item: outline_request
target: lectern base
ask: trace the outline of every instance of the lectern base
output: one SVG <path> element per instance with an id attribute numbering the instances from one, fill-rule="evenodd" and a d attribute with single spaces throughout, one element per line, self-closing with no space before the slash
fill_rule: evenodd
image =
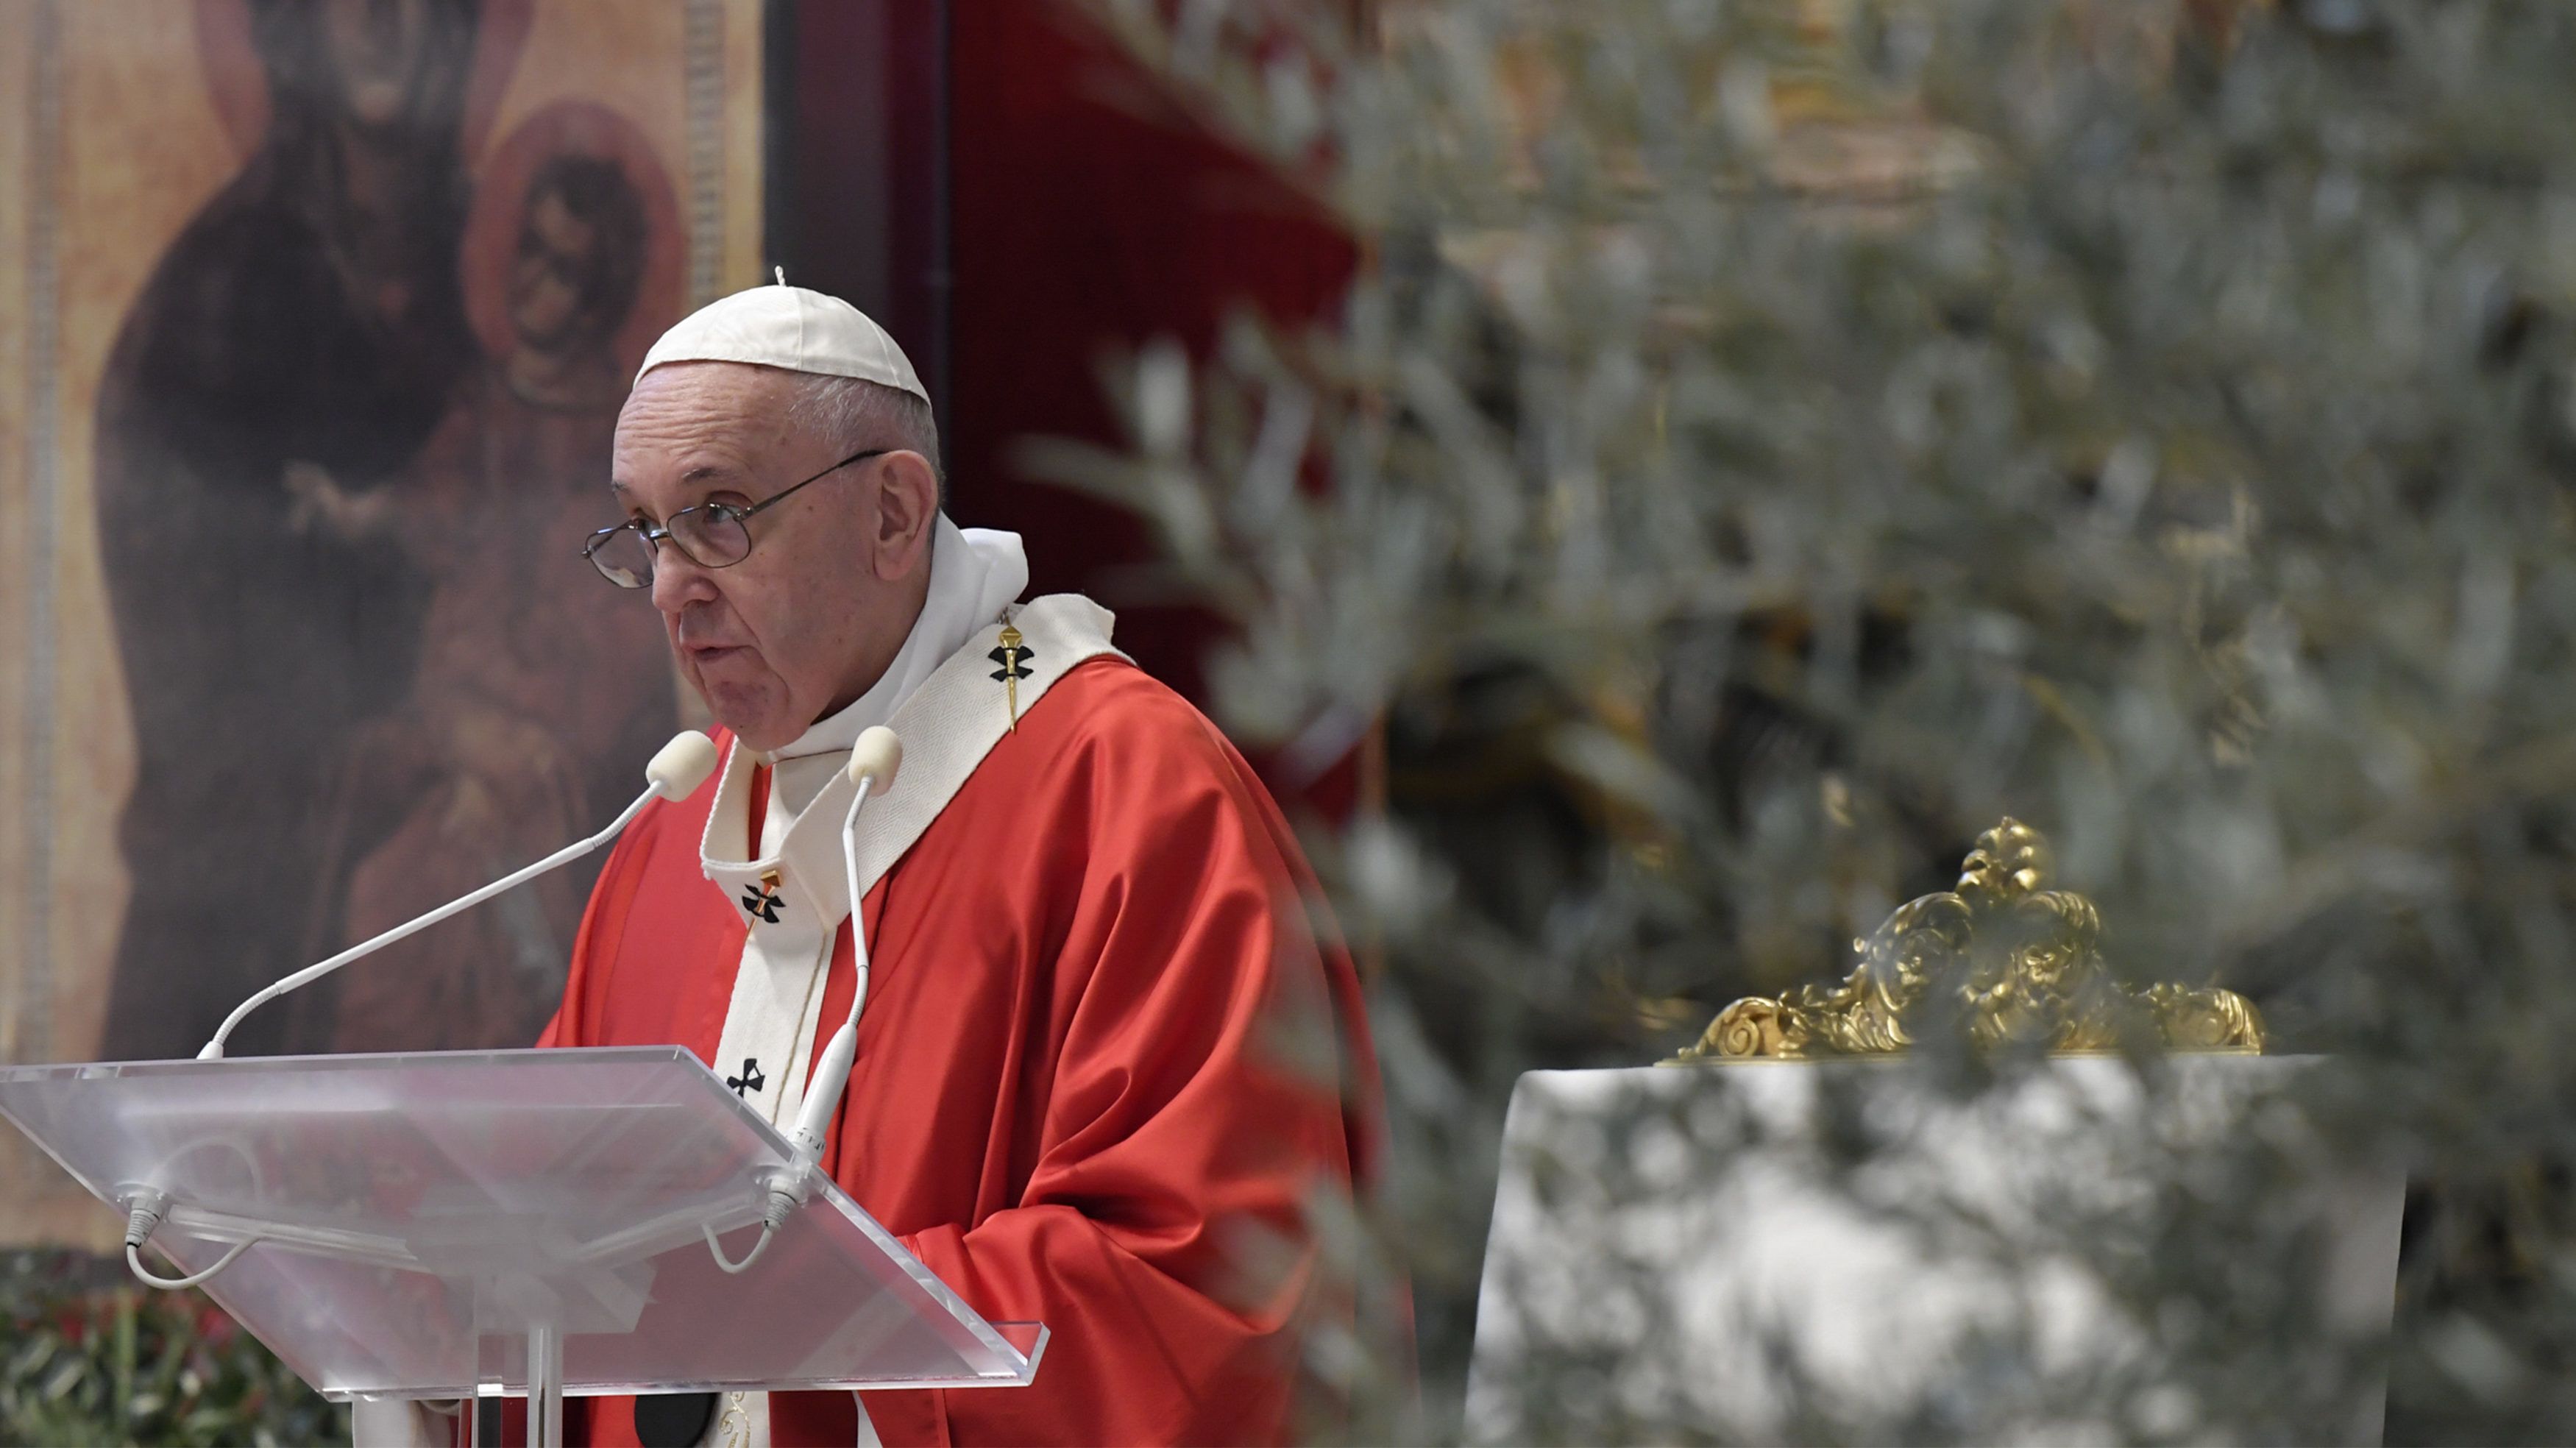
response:
<path id="1" fill-rule="evenodd" d="M 529 1402 L 529 1433 L 531 1448 L 560 1448 L 563 1441 L 563 1393 L 562 1336 L 552 1327 L 538 1327 L 527 1335 Z"/>

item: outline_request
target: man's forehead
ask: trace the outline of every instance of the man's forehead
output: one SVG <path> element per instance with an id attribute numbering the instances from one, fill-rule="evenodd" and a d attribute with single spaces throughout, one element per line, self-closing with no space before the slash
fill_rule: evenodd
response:
<path id="1" fill-rule="evenodd" d="M 763 465 L 763 453 L 723 438 L 713 437 L 697 441 L 682 438 L 641 440 L 634 448 L 620 447 L 614 455 L 610 481 L 612 491 L 621 495 L 668 486 L 707 487 L 753 480 L 775 469 Z"/>
<path id="2" fill-rule="evenodd" d="M 749 416 L 771 413 L 797 389 L 802 376 L 782 369 L 734 362 L 709 360 L 662 365 L 636 379 L 621 415 L 621 426 L 628 415 L 639 413 L 702 413 L 720 417 Z"/>
<path id="3" fill-rule="evenodd" d="M 657 471 L 680 466 L 683 479 L 750 467 L 793 443 L 788 404 L 796 378 L 778 370 L 721 362 L 668 365 L 640 378 L 619 416 L 612 448 L 620 476 L 640 467 Z"/>

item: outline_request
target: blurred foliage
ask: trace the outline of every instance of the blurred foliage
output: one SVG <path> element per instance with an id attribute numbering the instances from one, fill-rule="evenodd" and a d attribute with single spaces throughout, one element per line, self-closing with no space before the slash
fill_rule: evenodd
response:
<path id="1" fill-rule="evenodd" d="M 1847 942 L 1944 876 L 1974 834 L 2011 813 L 2053 837 L 2065 879 L 2100 902 L 2113 966 L 2136 978 L 2225 983 L 2257 1000 L 2282 1050 L 2332 1055 L 2297 1107 L 2343 1162 L 2405 1164 L 2413 1180 L 2391 1381 L 2391 1439 L 2558 1440 L 2576 1420 L 2576 1052 L 2576 494 L 2576 5 L 2533 0 L 1380 0 L 1358 37 L 1300 5 L 1099 0 L 1098 11 L 1244 142 L 1300 170 L 1368 243 L 1374 263 L 1333 325 L 1291 335 L 1245 320 L 1205 359 L 1158 347 L 1108 368 L 1133 447 L 1031 444 L 1032 468 L 1132 505 L 1159 525 L 1170 570 L 1238 627 L 1211 672 L 1222 722 L 1310 770 L 1383 728 L 1388 803 L 1313 842 L 1344 923 L 1377 966 L 1372 1003 L 1397 1145 L 1384 1209 L 1347 1247 L 1411 1274 L 1422 1346 L 1423 1417 L 1369 1352 L 1336 1356 L 1377 1434 L 1454 1435 L 1503 1104 L 1528 1068 L 1646 1063 L 1686 1040 L 1724 1000 L 1842 973 Z M 2120 1430 L 2139 1437 L 2302 1441 L 2319 1431 L 2293 1381 L 2368 1369 L 2383 1345 L 2295 1341 L 2284 1321 L 2233 1321 L 2190 1341 L 2216 1389 Z M 2096 1265 L 2144 1308 L 2193 1289 L 2273 1177 L 2254 1159 L 2174 1200 L 2152 1267 Z M 1904 1432 L 1974 1441 L 2000 1429 L 1972 1406 Z M 1624 1436 L 1700 1437 L 1681 1421 L 1616 1425 Z"/>
<path id="2" fill-rule="evenodd" d="M 348 1410 L 323 1400 L 199 1291 L 168 1293 L 143 1289 L 129 1280 L 122 1264 L 68 1252 L 20 1250 L 0 1254 L 0 1445 L 293 1445 L 349 1442 Z"/>

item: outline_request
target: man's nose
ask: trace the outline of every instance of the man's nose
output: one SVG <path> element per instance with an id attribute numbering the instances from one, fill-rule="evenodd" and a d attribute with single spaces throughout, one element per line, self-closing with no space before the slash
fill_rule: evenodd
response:
<path id="1" fill-rule="evenodd" d="M 655 606 L 664 613 L 676 615 L 688 604 L 712 601 L 719 595 L 710 571 L 689 559 L 683 551 L 665 538 L 658 542 L 650 592 Z"/>

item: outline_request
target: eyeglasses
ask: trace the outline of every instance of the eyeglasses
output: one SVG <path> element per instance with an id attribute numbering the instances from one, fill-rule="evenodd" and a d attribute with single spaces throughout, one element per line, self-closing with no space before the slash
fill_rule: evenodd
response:
<path id="1" fill-rule="evenodd" d="M 605 579 L 624 589 L 645 588 L 651 584 L 660 544 L 667 540 L 695 565 L 713 570 L 742 562 L 751 552 L 752 538 L 746 521 L 807 486 L 849 465 L 892 451 L 885 447 L 855 453 L 761 502 L 745 507 L 711 502 L 684 509 L 658 525 L 640 518 L 593 532 L 581 552 Z"/>

